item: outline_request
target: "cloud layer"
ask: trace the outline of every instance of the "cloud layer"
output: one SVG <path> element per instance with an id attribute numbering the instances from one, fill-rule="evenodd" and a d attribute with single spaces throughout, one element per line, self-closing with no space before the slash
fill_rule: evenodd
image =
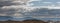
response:
<path id="1" fill-rule="evenodd" d="M 44 7 L 38 7 L 40 8 L 34 7 L 30 7 L 26 5 L 23 5 L 26 3 L 22 3 L 26 1 L 24 1 L 20 2 L 22 1 L 18 1 L 12 0 L 14 1 L 4 1 L 1 3 L 0 4 L 1 4 L 0 7 L 1 7 L 0 10 L 0 16 L 6 16 L 17 17 L 21 17 L 19 18 L 24 17 L 30 16 L 31 17 L 36 17 L 37 14 L 37 18 L 39 16 L 41 18 L 47 18 L 46 16 L 48 16 L 48 18 L 57 18 L 56 17 L 56 15 L 48 14 L 51 12 L 55 12 L 53 14 L 56 12 L 52 11 L 48 12 L 49 9 L 44 10 L 46 9 L 40 9 Z M 47 6 L 45 7 L 51 8 L 53 7 L 49 7 Z M 38 15 L 42 14 L 41 15 L 41 16 Z M 33 1 L 34 1 L 35 0 L 33 0 Z M 58 11 L 57 10 L 57 12 L 58 12 Z M 52 17 L 50 17 L 50 16 L 51 16 Z"/>

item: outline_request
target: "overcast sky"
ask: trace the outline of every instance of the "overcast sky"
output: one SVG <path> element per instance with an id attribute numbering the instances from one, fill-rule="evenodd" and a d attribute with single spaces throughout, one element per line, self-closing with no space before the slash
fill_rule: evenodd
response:
<path id="1" fill-rule="evenodd" d="M 25 13 L 25 12 L 30 12 L 36 10 L 37 8 L 36 7 L 28 7 L 27 5 L 30 5 L 31 3 L 30 4 L 27 4 L 25 5 L 21 2 L 21 0 L 20 1 L 16 1 L 16 0 L 1 0 L 2 2 L 0 2 L 0 8 L 1 10 L 0 10 L 0 14 L 2 16 L 2 15 L 14 15 L 16 13 L 16 14 L 19 14 L 17 12 L 21 12 L 22 13 L 21 11 L 23 11 Z M 30 0 L 30 2 L 32 2 L 34 4 L 30 6 L 33 6 L 34 5 L 34 6 L 38 6 L 38 4 L 40 4 L 43 3 L 43 5 L 45 5 L 45 3 L 47 4 L 47 2 L 48 0 L 45 0 L 45 1 L 42 0 Z M 60 2 L 55 0 L 55 1 L 51 0 L 49 1 L 48 4 L 50 1 L 52 1 L 51 3 L 52 3 L 52 5 L 55 5 L 53 3 Z M 52 9 L 52 7 L 45 6 Z M 39 7 L 39 9 L 43 7 Z M 56 9 L 56 7 L 53 8 Z M 24 0 L 22 0 L 24 2 Z M 26 2 L 27 0 L 25 0 Z M 45 2 L 44 4 L 43 2 Z M 37 2 L 38 4 L 36 4 Z M 59 9 L 59 7 L 57 9 Z M 41 3 L 38 2 L 41 2 Z M 34 3 L 35 3 L 35 4 Z M 42 5 L 41 5 L 42 6 Z M 23 15 L 23 14 L 22 15 Z"/>
<path id="2" fill-rule="evenodd" d="M 17 17 L 21 17 L 19 18 L 24 17 L 26 17 L 26 15 L 32 15 L 27 17 L 37 17 L 35 16 L 31 16 L 34 15 L 39 15 L 41 13 L 38 13 L 42 11 L 39 9 L 43 8 L 49 8 L 46 10 L 51 9 L 60 9 L 59 5 L 60 7 L 60 1 L 59 3 L 60 0 L 31 0 L 28 2 L 27 0 L 23 1 L 25 0 L 19 0 L 21 1 L 17 0 L 19 1 L 13 0 L 0 0 L 0 16 L 6 16 Z M 60 18 L 60 16 L 58 15 L 48 15 L 48 12 L 43 12 L 43 11 L 41 12 L 46 14 L 44 15 L 43 13 L 43 16 L 36 16 L 42 18 L 48 18 L 46 17 L 51 18 Z M 54 11 L 50 11 L 54 13 L 56 12 Z M 40 6 L 42 7 L 39 7 Z M 42 9 L 42 10 L 43 10 L 44 9 Z M 58 11 L 57 10 L 57 12 L 58 12 Z"/>

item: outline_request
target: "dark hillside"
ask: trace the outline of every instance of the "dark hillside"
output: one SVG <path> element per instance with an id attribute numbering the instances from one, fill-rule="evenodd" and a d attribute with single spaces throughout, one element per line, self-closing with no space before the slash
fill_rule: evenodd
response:
<path id="1" fill-rule="evenodd" d="M 41 20 L 31 19 L 27 19 L 29 20 L 19 21 L 10 21 L 12 20 L 4 21 L 0 21 L 0 23 L 48 23 Z"/>

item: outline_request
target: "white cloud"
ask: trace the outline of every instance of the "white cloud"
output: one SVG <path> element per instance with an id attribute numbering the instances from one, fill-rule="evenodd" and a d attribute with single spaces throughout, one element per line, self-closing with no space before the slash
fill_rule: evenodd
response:
<path id="1" fill-rule="evenodd" d="M 12 5 L 10 6 L 3 6 L 2 9 L 13 9 L 11 8 L 16 9 L 21 9 L 19 8 L 27 10 L 32 10 L 36 8 L 32 7 L 29 7 L 25 5 Z"/>
<path id="2" fill-rule="evenodd" d="M 26 3 L 30 0 L 11 0 L 14 2 L 19 2 Z"/>
<path id="3" fill-rule="evenodd" d="M 15 0 L 13 1 L 12 2 L 12 3 L 16 3 L 18 4 L 25 3 L 19 0 Z"/>
<path id="4" fill-rule="evenodd" d="M 2 9 L 5 10 L 15 9 L 16 10 L 15 14 L 16 13 L 22 12 L 21 13 L 30 12 L 34 10 L 35 8 L 34 7 L 30 7 L 23 5 L 13 5 L 9 6 L 3 6 Z M 18 14 L 15 15 L 20 16 Z M 13 15 L 14 15 L 14 14 L 13 13 Z M 21 15 L 22 14 L 20 14 L 20 15 Z"/>
<path id="5" fill-rule="evenodd" d="M 60 6 L 50 5 L 46 6 L 33 6 L 39 8 L 43 8 L 54 9 L 60 9 Z"/>

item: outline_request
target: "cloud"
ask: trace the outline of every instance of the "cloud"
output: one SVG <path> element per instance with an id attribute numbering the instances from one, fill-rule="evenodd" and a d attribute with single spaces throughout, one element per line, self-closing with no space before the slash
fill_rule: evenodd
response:
<path id="1" fill-rule="evenodd" d="M 48 9 L 53 9 L 52 7 L 46 6 L 45 7 L 39 7 L 39 8 L 36 8 L 36 7 L 29 7 L 25 5 L 21 5 L 19 4 L 20 2 L 16 3 L 16 4 L 19 4 L 19 5 L 14 5 L 15 2 L 5 2 L 5 3 L 3 2 L 2 4 L 3 4 L 3 7 L 2 6 L 0 12 L 1 17 L 2 15 L 4 16 L 4 15 L 11 16 L 11 17 L 16 17 L 19 18 L 20 17 L 21 18 L 21 17 L 29 17 L 29 16 L 34 16 L 37 15 L 37 18 L 38 16 L 41 18 L 47 18 L 48 17 L 48 18 L 55 18 L 56 16 L 51 16 L 51 17 L 48 15 Z M 40 14 L 45 14 L 43 16 L 39 16 Z M 48 9 L 41 9 L 41 8 L 45 8 L 46 7 L 46 8 L 48 8 Z M 56 9 L 56 7 L 53 8 Z M 13 3 L 13 6 L 12 3 Z M 6 3 L 8 3 L 6 4 Z M 10 5 L 8 6 L 8 5 Z M 47 15 L 48 15 L 48 16 Z"/>
<path id="2" fill-rule="evenodd" d="M 60 9 L 60 7 L 58 6 L 53 5 L 50 5 L 46 6 L 33 6 L 39 8 L 43 8 L 54 9 Z"/>
<path id="3" fill-rule="evenodd" d="M 29 0 L 0 0 L 3 2 L 0 2 L 0 7 L 6 6 L 15 5 L 26 5 Z M 24 2 L 24 3 L 23 4 L 23 2 Z"/>
<path id="4" fill-rule="evenodd" d="M 7 1 L 9 0 L 0 0 L 0 2 Z"/>
<path id="5" fill-rule="evenodd" d="M 25 4 L 19 1 L 7 0 L 3 0 L 1 1 L 0 2 L 0 7 L 6 6 L 15 5 L 23 5 Z"/>
<path id="6" fill-rule="evenodd" d="M 4 2 L 0 2 L 0 7 L 7 6 L 13 5 L 15 4 L 10 2 L 12 1 L 2 1 Z"/>
<path id="7" fill-rule="evenodd" d="M 48 18 L 53 18 L 57 17 L 56 16 L 55 14 L 55 16 L 48 13 L 50 13 L 48 10 L 50 9 L 46 8 L 40 8 L 30 7 L 22 5 L 16 5 L 18 6 L 14 5 L 10 5 L 12 6 L 6 6 L 2 7 L 3 14 L 4 12 L 6 15 L 10 15 L 11 17 L 16 18 L 28 17 L 31 16 L 29 17 L 34 17 L 35 15 L 36 19 L 38 17 L 43 18 L 47 18 L 46 16 L 48 16 Z M 50 11 L 52 12 L 54 11 Z M 3 11 L 4 10 L 6 11 Z M 50 17 L 50 16 L 51 16 L 52 17 Z"/>
<path id="8" fill-rule="evenodd" d="M 35 2 L 35 4 L 31 2 L 39 1 L 37 2 L 41 3 L 39 2 L 43 0 L 30 0 L 27 2 L 27 6 L 32 6 L 37 4 Z"/>
<path id="9" fill-rule="evenodd" d="M 14 16 L 16 14 L 18 17 L 19 15 L 17 14 L 23 15 L 27 12 L 31 12 L 34 8 L 33 7 L 29 7 L 22 5 L 13 5 L 9 6 L 3 6 L 1 9 L 1 13 L 5 13 L 5 14 Z"/>
<path id="10" fill-rule="evenodd" d="M 11 15 L 15 13 L 15 10 L 13 9 L 5 10 L 7 9 L 1 9 L 0 12 L 0 16 L 7 16 Z"/>

